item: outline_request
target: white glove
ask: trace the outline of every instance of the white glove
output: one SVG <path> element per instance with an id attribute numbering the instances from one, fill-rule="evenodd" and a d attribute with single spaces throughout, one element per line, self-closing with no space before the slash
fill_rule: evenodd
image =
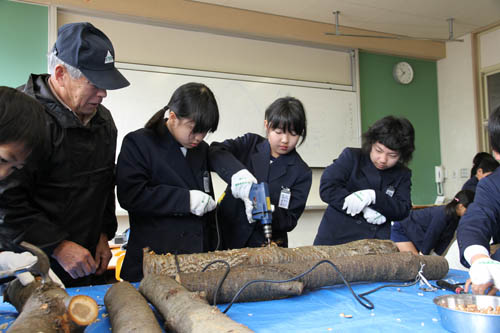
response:
<path id="1" fill-rule="evenodd" d="M 497 261 L 490 258 L 484 258 L 484 257 L 476 260 L 472 265 L 469 271 L 470 276 L 472 283 L 478 285 L 493 282 L 494 286 L 498 288 L 500 287 L 500 262 Z"/>
<path id="2" fill-rule="evenodd" d="M 32 265 L 37 262 L 37 257 L 28 252 L 19 253 L 15 253 L 10 251 L 5 251 L 0 253 L 0 270 L 5 271 L 11 271 L 12 275 L 16 275 L 19 280 L 22 284 L 24 286 L 34 281 L 34 278 L 32 274 L 28 272 L 25 272 L 16 274 L 15 271 Z"/>
<path id="3" fill-rule="evenodd" d="M 190 190 L 190 209 L 191 213 L 198 216 L 202 216 L 208 212 L 213 211 L 216 207 L 216 203 L 214 199 L 209 195 L 201 191 L 197 190 Z"/>
<path id="4" fill-rule="evenodd" d="M 252 184 L 257 184 L 256 178 L 246 169 L 242 169 L 234 174 L 231 178 L 231 189 L 233 197 L 243 200 L 247 217 L 249 223 L 253 223 L 254 221 L 252 217 L 253 204 L 249 197 L 250 192 Z"/>
<path id="5" fill-rule="evenodd" d="M 375 202 L 376 197 L 375 196 L 375 191 L 371 189 L 366 190 L 362 190 L 354 192 L 346 197 L 342 209 L 347 211 L 345 212 L 353 217 L 358 214 L 366 207 Z"/>
<path id="6" fill-rule="evenodd" d="M 375 210 L 369 207 L 365 207 L 362 211 L 363 215 L 367 222 L 373 224 L 378 225 L 382 224 L 386 222 L 386 217 L 381 214 Z"/>

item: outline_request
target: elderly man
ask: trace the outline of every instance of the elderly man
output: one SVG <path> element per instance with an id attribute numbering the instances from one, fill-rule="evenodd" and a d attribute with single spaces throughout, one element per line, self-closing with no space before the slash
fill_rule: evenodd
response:
<path id="1" fill-rule="evenodd" d="M 51 267 L 67 287 L 92 283 L 93 274 L 99 275 L 105 272 L 111 255 L 107 240 L 113 238 L 117 227 L 115 212 L 114 172 L 117 131 L 111 113 L 100 104 L 106 96 L 106 90 L 127 87 L 129 83 L 114 66 L 115 53 L 111 42 L 105 34 L 89 23 L 73 23 L 62 26 L 58 32 L 58 38 L 48 57 L 50 75 L 31 75 L 27 83 L 19 89 L 35 98 L 45 106 L 46 125 L 49 130 L 49 146 L 38 153 L 36 158 L 22 170 L 0 183 L 0 235 L 17 241 L 24 240 L 41 247 L 51 258 Z"/>

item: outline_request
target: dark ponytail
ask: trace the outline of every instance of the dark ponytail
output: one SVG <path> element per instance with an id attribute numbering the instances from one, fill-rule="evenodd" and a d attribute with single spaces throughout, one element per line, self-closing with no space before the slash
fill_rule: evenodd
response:
<path id="1" fill-rule="evenodd" d="M 154 114 L 152 118 L 146 123 L 145 128 L 154 130 L 156 134 L 161 135 L 165 133 L 165 112 L 169 110 L 175 113 L 177 117 L 181 119 L 186 118 L 192 120 L 195 124 L 192 133 L 215 132 L 217 128 L 219 119 L 219 113 L 217 103 L 212 92 L 206 85 L 199 83 L 187 83 L 177 88 L 174 92 L 168 104 L 163 108 Z"/>
<path id="2" fill-rule="evenodd" d="M 445 207 L 445 212 L 447 216 L 453 217 L 457 219 L 458 221 L 459 217 L 456 213 L 456 209 L 458 205 L 458 204 L 462 204 L 466 209 L 469 205 L 469 204 L 473 202 L 474 198 L 475 192 L 470 190 L 460 190 L 454 197 Z"/>

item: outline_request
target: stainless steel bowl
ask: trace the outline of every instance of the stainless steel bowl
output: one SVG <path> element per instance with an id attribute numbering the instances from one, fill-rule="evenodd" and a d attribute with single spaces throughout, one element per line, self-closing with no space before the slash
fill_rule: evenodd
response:
<path id="1" fill-rule="evenodd" d="M 500 332 L 500 315 L 492 314 L 487 314 L 468 312 L 453 309 L 459 305 L 463 305 L 476 304 L 478 308 L 482 309 L 491 306 L 495 308 L 500 305 L 500 296 L 495 296 L 477 295 L 465 294 L 455 295 L 448 295 L 438 296 L 433 300 L 437 307 L 440 315 L 442 324 L 444 328 L 450 331 L 459 333 L 464 332 Z"/>

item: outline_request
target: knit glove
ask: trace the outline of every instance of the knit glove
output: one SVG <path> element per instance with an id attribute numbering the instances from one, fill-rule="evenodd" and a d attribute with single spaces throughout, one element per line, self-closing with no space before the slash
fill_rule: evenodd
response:
<path id="1" fill-rule="evenodd" d="M 257 184 L 256 178 L 246 169 L 242 169 L 234 174 L 231 178 L 231 189 L 233 197 L 240 199 L 244 202 L 245 208 L 245 212 L 249 223 L 255 222 L 252 217 L 253 204 L 249 197 L 250 191 L 253 184 Z"/>
<path id="2" fill-rule="evenodd" d="M 216 203 L 214 199 L 209 195 L 201 191 L 197 190 L 190 190 L 190 209 L 191 213 L 198 216 L 202 216 L 216 208 Z"/>
<path id="3" fill-rule="evenodd" d="M 376 197 L 375 190 L 369 189 L 367 190 L 362 190 L 354 192 L 346 197 L 344 201 L 343 208 L 341 209 L 345 210 L 348 215 L 354 216 L 358 214 L 366 207 L 375 202 Z"/>
<path id="4" fill-rule="evenodd" d="M 363 215 L 367 222 L 373 224 L 378 225 L 382 224 L 386 222 L 386 217 L 381 214 L 375 210 L 369 207 L 365 207 L 362 211 Z"/>
<path id="5" fill-rule="evenodd" d="M 476 260 L 472 265 L 469 272 L 472 283 L 478 285 L 493 282 L 494 286 L 499 290 L 500 284 L 500 262 L 497 261 L 490 258 L 484 258 L 484 257 Z"/>
<path id="6" fill-rule="evenodd" d="M 26 271 L 21 273 L 16 273 L 16 271 L 24 268 L 29 269 L 29 267 L 34 265 L 37 261 L 37 257 L 28 252 L 19 253 L 15 253 L 10 251 L 5 251 L 0 254 L 0 270 L 7 272 L 11 271 L 11 275 L 16 275 L 19 280 L 24 287 L 34 281 L 34 277 L 31 273 Z"/>

